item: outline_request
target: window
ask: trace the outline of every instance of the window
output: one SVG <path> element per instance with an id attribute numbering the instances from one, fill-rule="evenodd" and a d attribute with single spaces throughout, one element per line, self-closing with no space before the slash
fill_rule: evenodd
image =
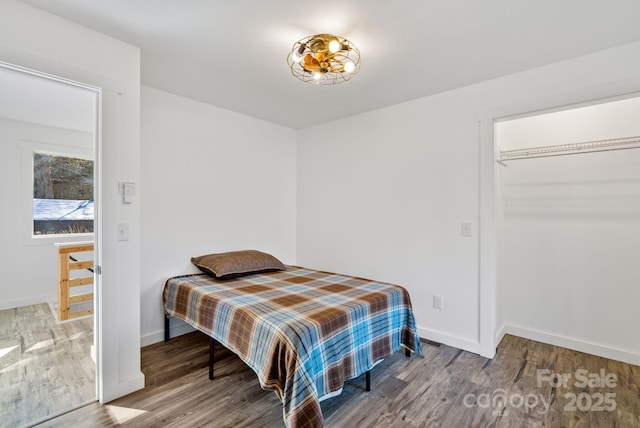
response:
<path id="1" fill-rule="evenodd" d="M 33 152 L 33 227 L 32 232 L 33 236 L 61 234 L 93 233 L 94 223 L 94 191 L 93 187 L 94 171 L 94 161 L 89 159 L 37 152 Z"/>

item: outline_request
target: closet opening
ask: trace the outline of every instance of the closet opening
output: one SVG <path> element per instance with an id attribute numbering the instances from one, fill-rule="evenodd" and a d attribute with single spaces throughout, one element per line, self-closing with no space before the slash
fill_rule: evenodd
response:
<path id="1" fill-rule="evenodd" d="M 637 261 L 640 236 L 640 97 L 636 96 L 566 109 L 498 120 L 493 124 L 497 164 L 495 169 L 496 231 L 499 258 L 496 297 L 498 328 L 502 332 L 633 364 L 640 364 L 640 340 L 631 327 L 637 324 L 637 303 L 640 299 L 640 265 Z"/>

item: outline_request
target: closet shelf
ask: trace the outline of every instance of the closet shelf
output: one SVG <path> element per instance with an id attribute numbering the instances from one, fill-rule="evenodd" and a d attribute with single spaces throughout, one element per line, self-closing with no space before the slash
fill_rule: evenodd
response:
<path id="1" fill-rule="evenodd" d="M 500 156 L 498 160 L 501 163 L 505 161 L 512 160 L 576 154 L 605 151 L 630 149 L 635 148 L 640 148 L 640 136 L 605 140 L 576 143 L 513 150 L 505 151 L 500 151 Z"/>

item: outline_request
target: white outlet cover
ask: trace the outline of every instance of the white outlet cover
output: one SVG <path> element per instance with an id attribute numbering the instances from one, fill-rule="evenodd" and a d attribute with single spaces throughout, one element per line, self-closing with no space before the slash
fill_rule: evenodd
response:
<path id="1" fill-rule="evenodd" d="M 443 300 L 442 296 L 438 295 L 434 295 L 433 298 L 433 307 L 436 309 L 442 309 L 443 304 Z"/>

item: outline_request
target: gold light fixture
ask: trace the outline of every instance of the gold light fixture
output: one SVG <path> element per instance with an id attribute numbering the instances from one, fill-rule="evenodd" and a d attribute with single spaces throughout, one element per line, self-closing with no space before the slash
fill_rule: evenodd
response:
<path id="1" fill-rule="evenodd" d="M 293 75 L 302 81 L 322 85 L 330 85 L 344 82 L 350 79 L 360 70 L 360 52 L 350 41 L 344 38 L 330 34 L 318 34 L 303 38 L 294 44 L 292 49 L 287 58 L 289 66 Z"/>

